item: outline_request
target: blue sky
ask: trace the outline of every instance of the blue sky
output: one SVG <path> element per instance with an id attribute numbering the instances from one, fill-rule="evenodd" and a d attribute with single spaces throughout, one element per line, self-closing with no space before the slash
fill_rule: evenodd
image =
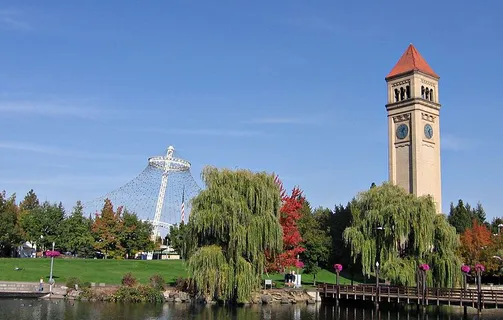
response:
<path id="1" fill-rule="evenodd" d="M 42 200 L 61 201 L 70 208 L 77 199 L 88 200 L 101 196 L 131 180 L 145 168 L 148 157 L 164 154 L 167 145 L 174 145 L 181 156 L 191 161 L 193 175 L 197 178 L 204 165 L 278 172 L 288 189 L 298 184 L 313 205 L 331 207 L 348 201 L 358 192 L 387 179 L 387 130 L 385 77 L 411 42 L 440 76 L 443 198 L 443 208 L 446 213 L 450 202 L 461 198 L 471 203 L 483 202 L 489 218 L 503 215 L 500 205 L 503 157 L 501 83 L 503 47 L 501 41 L 503 3 L 499 1 L 443 1 L 399 2 L 357 1 L 341 4 L 330 1 L 172 1 L 50 1 L 1 2 L 0 7 L 0 187 L 21 197 L 33 187 Z"/>

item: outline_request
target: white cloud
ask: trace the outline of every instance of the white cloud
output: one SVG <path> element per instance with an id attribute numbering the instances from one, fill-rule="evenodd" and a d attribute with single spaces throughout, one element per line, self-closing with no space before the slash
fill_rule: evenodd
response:
<path id="1" fill-rule="evenodd" d="M 39 178 L 24 178 L 2 179 L 3 185 L 12 185 L 41 186 L 48 185 L 52 187 L 70 186 L 74 187 L 79 186 L 88 186 L 106 184 L 118 184 L 122 183 L 125 184 L 131 180 L 131 176 L 112 176 L 102 175 L 98 176 L 86 175 L 60 175 L 58 176 Z"/>
<path id="2" fill-rule="evenodd" d="M 29 30 L 33 28 L 26 20 L 23 13 L 19 11 L 15 10 L 0 10 L 0 29 L 19 30 Z"/>
<path id="3" fill-rule="evenodd" d="M 242 137 L 261 136 L 265 134 L 261 131 L 245 130 L 239 130 L 217 129 L 172 129 L 150 128 L 136 128 L 132 129 L 138 132 L 142 132 L 162 134 L 183 135 L 189 135 L 212 136 Z"/>
<path id="4" fill-rule="evenodd" d="M 22 151 L 37 153 L 57 155 L 61 155 L 62 151 L 59 149 L 47 146 L 37 145 L 24 144 L 15 142 L 4 142 L 0 141 L 0 149 L 4 149 Z"/>
<path id="5" fill-rule="evenodd" d="M 455 136 L 455 135 L 443 133 L 441 139 L 441 148 L 447 150 L 458 151 L 467 149 L 470 147 L 470 143 L 468 140 Z"/>
<path id="6" fill-rule="evenodd" d="M 313 116 L 307 116 L 303 117 L 299 116 L 297 117 L 270 117 L 258 118 L 245 121 L 245 123 L 260 124 L 296 124 L 303 125 L 314 124 L 318 124 L 323 121 L 323 117 Z"/>
<path id="7" fill-rule="evenodd" d="M 101 117 L 106 114 L 106 110 L 89 107 L 85 107 L 72 105 L 74 103 L 58 103 L 48 102 L 26 101 L 0 101 L 0 111 L 4 114 L 12 114 L 31 115 L 52 116 L 73 117 L 91 119 Z"/>
<path id="8" fill-rule="evenodd" d="M 264 134 L 259 131 L 240 130 L 210 129 L 174 129 L 167 132 L 173 134 L 188 135 L 192 135 L 215 136 L 229 136 L 235 137 L 258 136 Z"/>
<path id="9" fill-rule="evenodd" d="M 279 117 L 277 118 L 264 118 L 254 119 L 247 121 L 246 122 L 246 123 L 267 124 L 313 124 L 318 122 L 311 118 L 297 118 Z"/>
<path id="10" fill-rule="evenodd" d="M 63 149 L 51 146 L 41 145 L 27 144 L 18 142 L 6 141 L 0 141 L 0 149 L 19 151 L 23 152 L 45 154 L 58 156 L 62 157 L 66 157 L 88 159 L 114 159 L 135 158 L 142 157 L 135 155 L 129 155 L 109 153 L 98 153 L 90 152 L 79 150 L 73 150 Z"/>

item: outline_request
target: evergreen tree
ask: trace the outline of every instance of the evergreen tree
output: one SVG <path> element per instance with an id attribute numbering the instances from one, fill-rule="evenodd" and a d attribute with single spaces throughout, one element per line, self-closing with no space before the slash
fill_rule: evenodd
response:
<path id="1" fill-rule="evenodd" d="M 463 200 L 459 199 L 457 204 L 455 207 L 452 202 L 450 205 L 450 211 L 448 216 L 448 220 L 450 224 L 456 228 L 456 232 L 459 234 L 463 233 L 465 230 L 471 228 L 473 219 L 477 219 L 480 224 L 484 224 L 486 217 L 485 211 L 480 201 L 474 209 L 468 203 L 464 204 Z"/>
<path id="2" fill-rule="evenodd" d="M 474 216 L 478 221 L 481 225 L 482 224 L 486 222 L 486 214 L 484 209 L 481 203 L 479 201 L 474 209 L 472 209 L 472 211 Z"/>
<path id="3" fill-rule="evenodd" d="M 346 206 L 342 205 L 335 206 L 330 222 L 331 229 L 330 229 L 332 244 L 332 249 L 330 261 L 327 267 L 330 271 L 333 265 L 337 263 L 346 266 L 346 270 L 350 272 L 353 276 L 355 272 L 355 264 L 351 256 L 350 248 L 345 242 L 343 236 L 344 232 L 352 223 L 353 218 L 352 217 L 351 206 L 349 202 Z"/>
<path id="4" fill-rule="evenodd" d="M 38 198 L 33 189 L 31 189 L 27 194 L 21 203 L 19 204 L 19 208 L 21 212 L 30 211 L 35 209 L 39 207 L 40 206 Z"/>

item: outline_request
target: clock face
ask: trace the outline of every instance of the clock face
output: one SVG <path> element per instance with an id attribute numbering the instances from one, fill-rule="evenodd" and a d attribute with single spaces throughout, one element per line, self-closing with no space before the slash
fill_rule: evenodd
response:
<path id="1" fill-rule="evenodd" d="M 430 124 L 426 124 L 424 127 L 424 133 L 426 137 L 426 138 L 431 139 L 433 136 L 433 129 L 431 125 Z"/>
<path id="2" fill-rule="evenodd" d="M 397 138 L 400 139 L 405 139 L 403 138 L 407 137 L 409 129 L 407 125 L 405 124 L 400 124 L 397 129 L 396 132 Z"/>

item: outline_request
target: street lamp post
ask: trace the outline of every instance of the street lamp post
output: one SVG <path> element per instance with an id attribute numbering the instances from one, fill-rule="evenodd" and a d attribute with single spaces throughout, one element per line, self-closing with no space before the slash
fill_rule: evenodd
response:
<path id="1" fill-rule="evenodd" d="M 376 267 L 375 271 L 376 283 L 376 306 L 378 309 L 379 299 L 379 291 L 380 271 L 380 234 L 382 230 L 383 232 L 385 228 L 382 226 L 377 226 L 376 229 L 377 230 L 376 235 L 376 261 L 375 265 Z"/>
<path id="2" fill-rule="evenodd" d="M 40 235 L 40 242 L 41 256 L 39 257 L 43 258 L 43 250 L 44 252 L 43 244 L 43 240 L 44 236 L 42 235 Z M 36 252 L 35 254 L 37 254 Z"/>
<path id="3" fill-rule="evenodd" d="M 49 289 L 50 294 L 52 294 L 52 290 L 54 282 L 53 277 L 53 271 L 54 255 L 51 255 L 50 275 L 49 283 L 50 285 L 50 291 Z M 55 246 L 55 242 L 52 242 L 52 252 L 54 252 Z"/>
<path id="4" fill-rule="evenodd" d="M 379 267 L 380 265 L 378 261 L 377 261 L 375 265 L 376 265 L 376 270 L 375 268 L 376 276 L 376 289 L 379 290 Z"/>
<path id="5" fill-rule="evenodd" d="M 376 282 L 377 290 L 379 287 L 379 276 L 380 256 L 380 232 L 383 231 L 384 231 L 384 227 L 380 226 L 376 227 L 377 232 L 376 235 Z"/>

